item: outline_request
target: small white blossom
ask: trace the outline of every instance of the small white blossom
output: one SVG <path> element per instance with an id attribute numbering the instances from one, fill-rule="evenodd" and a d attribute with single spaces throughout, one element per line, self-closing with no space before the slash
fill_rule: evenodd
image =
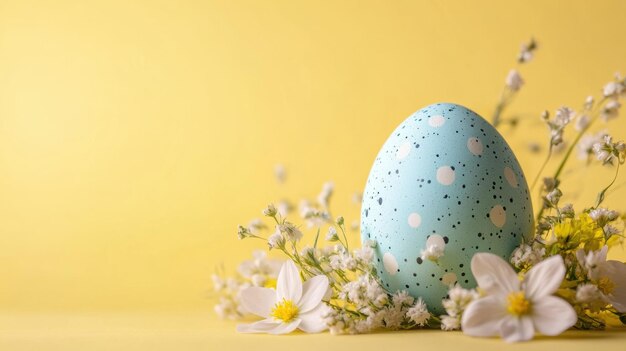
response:
<path id="1" fill-rule="evenodd" d="M 264 222 L 261 219 L 257 218 L 252 220 L 251 220 L 248 226 L 249 231 L 254 234 L 258 234 L 262 229 L 266 229 L 267 227 Z"/>
<path id="2" fill-rule="evenodd" d="M 617 117 L 618 117 L 621 104 L 618 100 L 609 100 L 603 107 L 601 114 L 601 118 L 606 122 Z"/>
<path id="3" fill-rule="evenodd" d="M 599 227 L 602 227 L 608 223 L 615 220 L 619 217 L 619 213 L 616 211 L 604 208 L 598 208 L 589 212 L 590 217 L 597 223 Z"/>
<path id="4" fill-rule="evenodd" d="M 283 234 L 288 241 L 292 242 L 296 242 L 300 240 L 302 238 L 303 234 L 295 225 L 289 222 L 285 222 L 282 224 L 277 225 L 278 230 Z"/>
<path id="5" fill-rule="evenodd" d="M 217 292 L 225 288 L 226 285 L 225 284 L 224 280 L 220 276 L 216 274 L 212 274 L 211 276 L 213 289 Z"/>
<path id="6" fill-rule="evenodd" d="M 441 322 L 441 326 L 442 330 L 446 331 L 459 330 L 461 327 L 461 321 L 459 316 L 455 316 L 443 315 L 441 317 L 440 315 Z"/>
<path id="7" fill-rule="evenodd" d="M 328 212 L 317 208 L 311 204 L 308 200 L 301 200 L 299 206 L 300 216 L 304 219 L 306 223 L 308 228 L 318 227 L 330 221 L 330 216 Z"/>
<path id="8" fill-rule="evenodd" d="M 458 317 L 462 315 L 463 312 L 469 303 L 478 298 L 478 293 L 474 290 L 463 289 L 460 285 L 456 284 L 450 288 L 448 292 L 448 298 L 442 301 L 442 305 L 446 311 L 447 315 L 454 317 Z"/>
<path id="9" fill-rule="evenodd" d="M 286 170 L 283 164 L 276 164 L 274 167 L 274 174 L 277 182 L 281 184 L 285 182 L 286 178 Z"/>
<path id="10" fill-rule="evenodd" d="M 276 207 L 278 212 L 283 218 L 287 216 L 293 209 L 293 206 L 289 201 L 285 200 L 281 200 L 277 205 Z"/>
<path id="11" fill-rule="evenodd" d="M 557 205 L 560 200 L 562 193 L 560 189 L 556 188 L 555 189 L 549 192 L 545 197 L 548 202 L 553 205 Z"/>
<path id="12" fill-rule="evenodd" d="M 517 70 L 513 69 L 508 73 L 508 74 L 505 80 L 505 83 L 508 88 L 513 91 L 517 91 L 521 88 L 524 83 L 524 81 Z"/>
<path id="13" fill-rule="evenodd" d="M 593 134 L 586 134 L 582 136 L 577 145 L 577 157 L 582 160 L 588 159 L 590 155 L 594 154 L 594 148 L 593 150 L 594 145 L 598 143 L 602 143 L 602 142 L 607 134 L 606 130 L 602 130 L 597 133 Z"/>
<path id="14" fill-rule="evenodd" d="M 268 244 L 270 249 L 279 248 L 283 247 L 286 243 L 285 239 L 278 228 L 277 228 L 276 232 L 269 237 L 268 240 Z"/>
<path id="15" fill-rule="evenodd" d="M 574 218 L 575 214 L 574 208 L 572 204 L 571 203 L 567 203 L 569 204 L 564 205 L 559 211 L 563 217 L 568 218 Z"/>
<path id="16" fill-rule="evenodd" d="M 557 110 L 555 114 L 554 123 L 558 126 L 563 127 L 568 124 L 573 120 L 575 115 L 575 111 L 569 107 L 563 106 L 558 109 Z"/>
<path id="17" fill-rule="evenodd" d="M 545 254 L 545 247 L 535 248 L 527 244 L 522 244 L 514 250 L 511 256 L 511 262 L 515 267 L 522 268 L 530 267 L 540 262 Z"/>
<path id="18" fill-rule="evenodd" d="M 269 204 L 262 212 L 264 216 L 271 217 L 272 217 L 276 216 L 277 212 L 277 210 L 273 204 Z"/>
<path id="19" fill-rule="evenodd" d="M 384 309 L 384 313 L 383 320 L 387 328 L 394 330 L 399 329 L 403 321 L 404 321 L 405 315 L 404 311 L 398 306 L 390 306 Z"/>
<path id="20" fill-rule="evenodd" d="M 552 120 L 548 120 L 547 115 L 543 115 L 542 118 L 547 124 L 549 128 L 551 137 L 551 144 L 555 146 L 560 145 L 563 141 L 563 134 L 565 126 L 569 124 L 573 119 L 576 113 L 570 107 L 563 106 L 556 110 L 555 116 Z"/>
<path id="21" fill-rule="evenodd" d="M 327 208 L 329 204 L 331 196 L 332 196 L 334 188 L 334 183 L 330 182 L 327 182 L 323 184 L 322 190 L 318 196 L 317 201 L 318 199 L 318 203 L 324 208 Z"/>
<path id="22" fill-rule="evenodd" d="M 610 237 L 621 233 L 621 230 L 611 225 L 608 224 L 603 227 L 603 231 L 604 231 L 606 237 Z"/>
<path id="23" fill-rule="evenodd" d="M 594 97 L 590 95 L 589 97 L 588 95 L 585 101 L 584 108 L 586 111 L 590 111 L 592 109 L 594 102 Z"/>
<path id="24" fill-rule="evenodd" d="M 258 250 L 253 252 L 253 259 L 244 261 L 238 266 L 238 272 L 244 277 L 252 280 L 254 286 L 262 286 L 268 278 L 276 278 L 279 272 L 282 262 L 278 260 L 268 259 L 265 251 Z"/>
<path id="25" fill-rule="evenodd" d="M 583 114 L 578 117 L 575 124 L 575 130 L 580 131 L 584 130 L 585 129 L 589 126 L 591 120 L 589 116 L 587 114 Z"/>
<path id="26" fill-rule="evenodd" d="M 371 247 L 364 245 L 363 247 L 358 249 L 354 250 L 354 256 L 359 260 L 367 264 L 371 263 L 374 257 L 374 251 Z"/>
<path id="27" fill-rule="evenodd" d="M 413 304 L 414 300 L 414 298 L 410 295 L 409 295 L 407 291 L 403 290 L 399 291 L 392 295 L 392 301 L 394 305 L 399 306 L 409 306 Z"/>
<path id="28" fill-rule="evenodd" d="M 331 227 L 328 228 L 328 231 L 326 235 L 326 240 L 332 242 L 340 241 L 339 240 L 338 234 L 335 228 L 331 226 Z"/>
<path id="29" fill-rule="evenodd" d="M 576 294 L 576 301 L 583 303 L 591 303 L 602 299 L 602 295 L 595 284 L 582 284 L 577 287 Z"/>
<path id="30" fill-rule="evenodd" d="M 612 164 L 616 159 L 621 163 L 626 157 L 626 144 L 621 141 L 616 142 L 612 142 L 612 137 L 608 135 L 605 135 L 603 141 L 595 143 L 592 148 L 595 154 L 597 159 L 602 162 L 603 165 Z"/>
<path id="31" fill-rule="evenodd" d="M 534 52 L 537 48 L 537 44 L 535 40 L 531 39 L 528 43 L 525 43 L 521 45 L 520 54 L 519 52 L 518 58 L 518 62 L 520 63 L 524 63 L 528 62 L 533 58 L 533 54 Z"/>
<path id="32" fill-rule="evenodd" d="M 621 95 L 626 92 L 624 85 L 624 81 L 622 79 L 620 74 L 616 72 L 615 76 L 615 80 L 608 83 L 603 87 L 603 96 L 609 98 L 613 98 L 617 99 Z"/>
<path id="33" fill-rule="evenodd" d="M 233 320 L 237 319 L 241 317 L 237 304 L 232 300 L 227 298 L 221 297 L 219 303 L 214 306 L 214 310 L 218 316 L 222 319 L 229 319 Z"/>
<path id="34" fill-rule="evenodd" d="M 421 259 L 424 260 L 436 261 L 444 255 L 445 247 L 445 240 L 439 235 L 435 234 L 429 236 L 426 242 L 426 248 L 421 251 Z"/>
<path id="35" fill-rule="evenodd" d="M 412 307 L 407 310 L 406 316 L 411 320 L 418 326 L 424 326 L 431 317 L 431 315 L 427 308 L 427 307 L 422 298 L 419 298 Z"/>

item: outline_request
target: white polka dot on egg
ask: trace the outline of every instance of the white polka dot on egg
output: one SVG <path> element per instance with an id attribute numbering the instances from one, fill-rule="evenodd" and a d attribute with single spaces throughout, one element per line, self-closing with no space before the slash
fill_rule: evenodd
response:
<path id="1" fill-rule="evenodd" d="M 489 217 L 491 221 L 496 227 L 501 228 L 503 227 L 506 222 L 506 212 L 503 206 L 499 205 L 495 205 L 490 211 L 489 213 Z"/>
<path id="2" fill-rule="evenodd" d="M 467 147 L 468 149 L 473 155 L 478 156 L 482 154 L 483 152 L 483 147 L 482 143 L 479 138 L 474 137 L 472 137 L 468 139 L 467 143 Z"/>
<path id="3" fill-rule="evenodd" d="M 428 121 L 429 126 L 436 128 L 443 126 L 445 122 L 445 118 L 444 117 L 440 115 L 436 115 L 429 118 Z"/>
<path id="4" fill-rule="evenodd" d="M 417 213 L 411 213 L 408 217 L 408 223 L 411 228 L 416 228 L 420 226 L 421 222 L 421 216 Z"/>
<path id="5" fill-rule="evenodd" d="M 397 274 L 398 270 L 398 263 L 394 255 L 389 252 L 386 252 L 383 256 L 383 265 L 388 274 L 393 275 Z"/>
<path id="6" fill-rule="evenodd" d="M 504 174 L 505 178 L 511 187 L 517 188 L 519 184 L 518 183 L 517 178 L 514 172 L 511 168 L 507 166 L 507 167 L 504 168 Z"/>
<path id="7" fill-rule="evenodd" d="M 400 160 L 406 158 L 409 154 L 411 150 L 411 144 L 408 142 L 404 142 L 398 149 L 396 153 L 396 158 Z"/>
<path id="8" fill-rule="evenodd" d="M 453 168 L 449 166 L 443 166 L 438 168 L 436 174 L 436 178 L 439 183 L 443 185 L 450 185 L 454 182 L 455 178 L 455 172 Z"/>

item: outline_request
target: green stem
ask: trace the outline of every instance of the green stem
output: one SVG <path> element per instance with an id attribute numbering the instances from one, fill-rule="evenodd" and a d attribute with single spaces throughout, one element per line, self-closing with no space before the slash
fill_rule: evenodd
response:
<path id="1" fill-rule="evenodd" d="M 552 155 L 553 147 L 552 141 L 551 139 L 548 154 L 544 162 L 540 168 L 533 181 L 531 187 L 531 193 L 539 179 L 550 159 Z"/>
<path id="2" fill-rule="evenodd" d="M 618 176 L 620 164 L 622 163 L 618 162 L 616 166 L 616 170 L 614 176 L 612 180 L 598 195 L 597 201 L 596 204 L 593 209 L 597 209 L 604 200 L 606 191 L 614 184 Z"/>
<path id="3" fill-rule="evenodd" d="M 350 251 L 349 250 L 349 249 L 347 237 L 345 233 L 344 227 L 345 226 L 341 225 L 339 226 L 344 238 L 346 250 Z"/>

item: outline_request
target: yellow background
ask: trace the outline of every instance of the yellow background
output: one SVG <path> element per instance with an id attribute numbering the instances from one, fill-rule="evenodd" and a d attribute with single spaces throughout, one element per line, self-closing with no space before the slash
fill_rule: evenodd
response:
<path id="1" fill-rule="evenodd" d="M 529 141 L 545 141 L 547 133 L 537 118 L 543 109 L 553 110 L 564 104 L 578 108 L 589 94 L 597 95 L 616 70 L 626 73 L 625 25 L 626 2 L 620 1 L 163 1 L 58 1 L 0 1 L 0 314 L 0 342 L 18 348 L 36 335 L 45 343 L 59 334 L 40 331 L 67 321 L 61 316 L 119 313 L 198 313 L 212 321 L 206 325 L 174 318 L 182 329 L 191 324 L 190 335 L 215 328 L 235 338 L 232 323 L 215 323 L 209 293 L 209 277 L 221 263 L 230 271 L 261 242 L 236 240 L 236 226 L 256 217 L 267 203 L 282 198 L 315 197 L 326 179 L 336 182 L 333 210 L 346 216 L 348 223 L 358 217 L 358 207 L 351 203 L 352 192 L 361 191 L 377 151 L 392 130 L 408 115 L 427 104 L 443 101 L 460 103 L 489 118 L 521 43 L 535 35 L 541 46 L 535 60 L 521 70 L 527 82 L 511 109 L 528 119 L 517 132 L 503 131 L 531 179 L 542 159 L 525 151 Z M 563 186 L 572 201 L 587 205 L 600 185 L 609 182 L 612 172 L 597 166 L 586 169 L 574 159 L 569 169 L 577 170 Z M 98 332 L 84 332 L 82 320 L 67 323 L 66 334 L 98 338 Z M 275 182 L 272 172 L 276 162 L 286 165 L 289 179 L 283 187 Z M 606 204 L 626 211 L 624 186 L 610 196 Z M 614 135 L 626 138 L 626 122 L 624 116 L 608 125 Z M 90 319 L 94 330 L 101 330 L 101 324 L 135 326 L 112 318 Z M 29 319 L 22 316 L 59 315 L 58 319 Z M 619 248 L 614 255 L 624 260 L 626 256 Z"/>

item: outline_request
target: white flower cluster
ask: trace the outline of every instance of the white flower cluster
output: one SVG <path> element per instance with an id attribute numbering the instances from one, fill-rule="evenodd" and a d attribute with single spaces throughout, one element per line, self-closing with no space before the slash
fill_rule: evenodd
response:
<path id="1" fill-rule="evenodd" d="M 350 282 L 344 285 L 338 297 L 351 306 L 354 309 L 336 308 L 328 312 L 324 318 L 332 334 L 353 334 L 364 333 L 383 328 L 395 330 L 403 328 L 407 329 L 417 326 L 421 327 L 426 326 L 431 316 L 426 305 L 421 298 L 416 300 L 405 291 L 398 291 L 390 297 L 374 277 L 364 275 L 359 277 L 356 281 Z"/>
<path id="2" fill-rule="evenodd" d="M 214 306 L 214 310 L 219 317 L 223 319 L 229 319 L 234 320 L 242 318 L 245 314 L 245 312 L 240 304 L 240 295 L 241 291 L 252 285 L 248 282 L 244 282 L 231 277 L 232 278 L 223 278 L 216 274 L 212 275 L 213 287 L 213 291 L 219 294 L 219 302 Z"/>
<path id="3" fill-rule="evenodd" d="M 447 331 L 460 329 L 462 315 L 467 306 L 473 301 L 479 297 L 479 294 L 473 289 L 463 289 L 460 285 L 456 284 L 449 289 L 448 298 L 443 300 L 442 304 L 447 314 L 440 316 L 442 329 Z"/>
<path id="4" fill-rule="evenodd" d="M 600 250 L 587 252 L 582 249 L 578 250 L 576 254 L 581 272 L 586 282 L 577 286 L 575 300 L 584 308 L 588 309 L 592 312 L 599 312 L 609 304 L 619 312 L 623 313 L 626 312 L 626 264 L 618 261 L 607 260 L 608 246 L 603 246 Z"/>
<path id="5" fill-rule="evenodd" d="M 545 112 L 542 116 L 542 118 L 547 125 L 549 129 L 550 133 L 550 142 L 552 146 L 557 146 L 563 143 L 563 135 L 565 128 L 568 124 L 574 120 L 575 115 L 575 111 L 568 107 L 564 106 L 556 110 L 554 119 L 549 119 L 549 113 Z"/>
<path id="6" fill-rule="evenodd" d="M 294 224 L 283 220 L 283 223 L 280 223 L 275 226 L 275 232 L 267 239 L 269 248 L 271 249 L 280 248 L 284 247 L 286 243 L 296 243 L 302 238 L 303 234 Z"/>
<path id="7" fill-rule="evenodd" d="M 278 273 L 281 265 L 281 261 L 269 259 L 264 251 L 257 250 L 253 254 L 253 259 L 242 262 L 238 268 L 239 276 L 226 278 L 218 274 L 212 274 L 212 283 L 213 291 L 219 295 L 219 301 L 213 308 L 220 318 L 227 319 L 239 319 L 245 316 L 247 312 L 241 305 L 241 292 L 245 289 L 252 286 L 261 287 L 270 287 L 275 286 Z"/>
<path id="8" fill-rule="evenodd" d="M 604 165 L 612 165 L 617 160 L 620 164 L 623 163 L 626 158 L 626 145 L 623 141 L 613 142 L 611 135 L 604 135 L 601 141 L 597 141 L 593 144 L 592 149 L 598 160 Z"/>
<path id="9" fill-rule="evenodd" d="M 535 245 L 521 244 L 512 253 L 510 261 L 513 265 L 513 266 L 519 270 L 526 270 L 532 266 L 538 263 L 542 260 L 545 255 L 545 247 L 539 245 Z"/>

